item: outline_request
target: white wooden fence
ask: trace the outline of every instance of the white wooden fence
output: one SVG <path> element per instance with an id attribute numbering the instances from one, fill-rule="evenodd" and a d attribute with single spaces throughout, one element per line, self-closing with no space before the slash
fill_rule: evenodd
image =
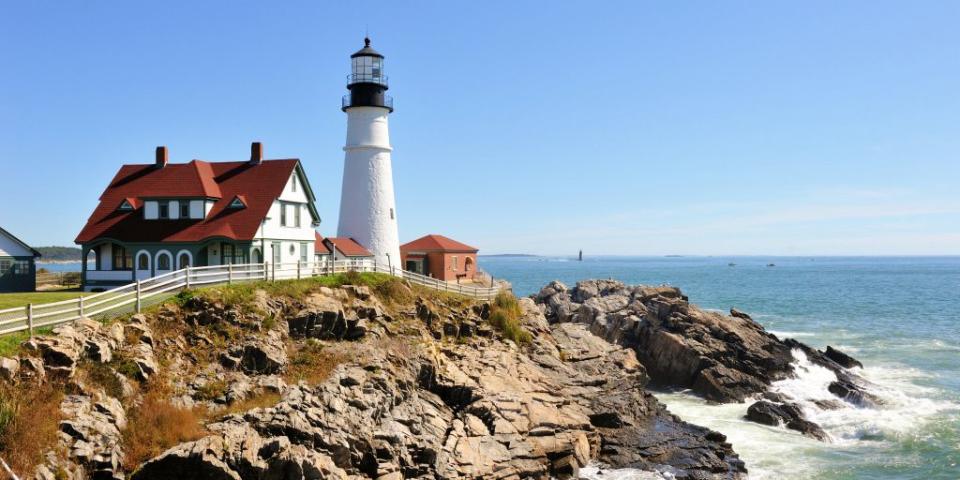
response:
<path id="1" fill-rule="evenodd" d="M 63 324 L 85 317 L 109 317 L 134 311 L 139 312 L 145 306 L 158 303 L 182 289 L 239 282 L 288 280 L 335 274 L 350 271 L 383 273 L 403 278 L 409 282 L 441 291 L 457 293 L 483 300 L 493 299 L 499 289 L 495 287 L 482 287 L 448 282 L 392 267 L 368 260 L 347 260 L 332 262 L 304 262 L 277 264 L 239 264 L 197 267 L 189 267 L 101 292 L 58 302 L 29 305 L 22 307 L 0 310 L 0 335 L 27 330 L 32 336 L 35 329 Z"/>

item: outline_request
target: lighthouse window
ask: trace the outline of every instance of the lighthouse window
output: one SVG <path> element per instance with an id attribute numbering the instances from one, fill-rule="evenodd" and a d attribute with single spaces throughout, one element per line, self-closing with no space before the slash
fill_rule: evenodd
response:
<path id="1" fill-rule="evenodd" d="M 392 208 L 391 207 L 389 211 L 390 215 L 390 219 L 393 220 L 395 217 L 394 213 L 394 209 Z"/>

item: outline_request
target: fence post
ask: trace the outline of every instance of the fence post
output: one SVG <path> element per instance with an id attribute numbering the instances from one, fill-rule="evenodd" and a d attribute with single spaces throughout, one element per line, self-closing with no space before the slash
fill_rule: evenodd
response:
<path id="1" fill-rule="evenodd" d="M 274 261 L 272 264 L 271 262 L 271 266 L 272 274 L 271 272 L 272 281 L 276 281 L 276 264 Z"/>
<path id="2" fill-rule="evenodd" d="M 187 265 L 185 269 L 185 286 L 188 290 L 190 287 L 190 265 Z"/>
<path id="3" fill-rule="evenodd" d="M 266 281 L 268 280 L 268 271 L 269 273 L 268 266 L 268 262 L 263 262 L 263 267 L 262 265 L 263 271 L 263 280 Z"/>
<path id="4" fill-rule="evenodd" d="M 28 329 L 30 338 L 33 338 L 33 303 L 29 303 L 27 307 L 27 311 Z"/>
<path id="5" fill-rule="evenodd" d="M 78 299 L 79 309 L 79 316 L 82 317 L 84 316 L 84 301 L 82 296 L 81 295 Z"/>
<path id="6" fill-rule="evenodd" d="M 136 285 L 136 313 L 140 313 L 141 311 L 142 304 L 141 303 L 141 280 L 137 278 Z"/>
<path id="7" fill-rule="evenodd" d="M 228 284 L 232 284 L 233 278 L 233 264 L 231 263 L 229 264 L 228 265 Z"/>
<path id="8" fill-rule="evenodd" d="M 301 262 L 298 258 L 297 265 L 297 279 L 300 280 L 301 278 Z"/>

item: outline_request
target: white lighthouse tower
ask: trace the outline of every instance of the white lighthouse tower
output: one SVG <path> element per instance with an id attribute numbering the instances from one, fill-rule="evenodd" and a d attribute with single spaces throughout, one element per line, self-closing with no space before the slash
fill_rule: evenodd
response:
<path id="1" fill-rule="evenodd" d="M 385 94 L 388 84 L 383 68 L 384 57 L 370 47 L 370 38 L 365 38 L 365 47 L 351 55 L 352 72 L 349 76 L 347 88 L 351 92 L 342 98 L 342 110 L 347 113 L 348 121 L 344 169 L 338 229 L 338 237 L 351 237 L 372 252 L 379 263 L 401 269 L 397 217 L 391 165 L 391 149 L 388 130 L 388 116 L 393 110 L 393 99 Z"/>

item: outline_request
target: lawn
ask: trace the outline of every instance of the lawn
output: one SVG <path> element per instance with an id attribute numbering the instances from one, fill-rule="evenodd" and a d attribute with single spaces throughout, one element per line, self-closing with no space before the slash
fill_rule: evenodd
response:
<path id="1" fill-rule="evenodd" d="M 0 310 L 16 307 L 25 306 L 30 303 L 36 304 L 53 302 L 75 298 L 79 297 L 83 292 L 76 290 L 70 291 L 57 291 L 35 292 L 0 293 Z"/>

